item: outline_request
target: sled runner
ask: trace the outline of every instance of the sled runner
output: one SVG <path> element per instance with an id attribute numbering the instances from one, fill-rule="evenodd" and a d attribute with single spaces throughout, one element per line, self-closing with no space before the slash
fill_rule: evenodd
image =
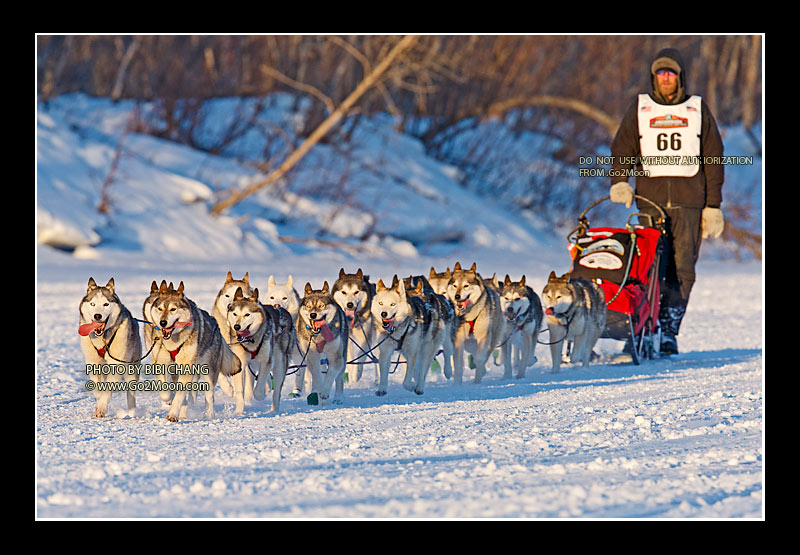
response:
<path id="1" fill-rule="evenodd" d="M 657 357 L 660 344 L 660 328 L 658 319 L 660 299 L 659 271 L 666 217 L 662 207 L 644 197 L 635 194 L 636 199 L 654 208 L 656 216 L 641 212 L 631 213 L 624 228 L 604 227 L 590 227 L 586 214 L 593 208 L 610 197 L 606 196 L 594 202 L 582 212 L 578 219 L 579 225 L 567 236 L 572 259 L 571 278 L 592 281 L 598 284 L 604 291 L 607 310 L 606 327 L 601 337 L 627 341 L 625 352 L 629 351 L 635 365 L 645 359 Z M 631 224 L 633 216 L 638 216 L 638 224 Z"/>

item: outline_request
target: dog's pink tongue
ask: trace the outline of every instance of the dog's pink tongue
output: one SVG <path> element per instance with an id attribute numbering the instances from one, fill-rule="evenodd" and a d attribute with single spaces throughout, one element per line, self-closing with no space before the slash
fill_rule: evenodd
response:
<path id="1" fill-rule="evenodd" d="M 549 307 L 545 310 L 545 314 L 548 315 L 554 315 L 554 313 L 553 308 Z"/>
<path id="2" fill-rule="evenodd" d="M 319 328 L 323 337 L 324 338 L 326 342 L 330 342 L 334 340 L 334 337 L 332 333 L 328 327 L 326 322 L 323 322 Z"/>
<path id="3" fill-rule="evenodd" d="M 237 334 L 240 338 L 244 339 L 250 337 L 251 333 L 249 329 L 243 329 L 245 330 L 238 331 Z"/>
<path id="4" fill-rule="evenodd" d="M 175 327 L 184 327 L 191 326 L 194 324 L 190 321 L 182 322 L 178 321 L 172 326 Z"/>
<path id="5" fill-rule="evenodd" d="M 105 325 L 101 322 L 92 322 L 86 324 L 80 325 L 78 331 L 80 336 L 87 336 L 95 330 Z"/>

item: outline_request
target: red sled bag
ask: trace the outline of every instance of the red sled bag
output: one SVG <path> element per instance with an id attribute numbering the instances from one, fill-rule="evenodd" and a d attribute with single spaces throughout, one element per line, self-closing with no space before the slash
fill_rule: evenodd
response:
<path id="1" fill-rule="evenodd" d="M 651 272 L 656 256 L 661 234 L 659 230 L 652 228 L 636 228 L 635 229 L 607 228 L 591 228 L 570 247 L 573 257 L 571 278 L 592 281 L 600 285 L 604 291 L 608 310 L 621 313 L 631 318 L 634 323 L 634 329 L 637 334 L 649 316 L 656 317 L 658 313 L 658 277 Z M 647 302 L 649 287 L 655 288 L 656 294 L 650 296 L 651 301 Z M 613 314 L 608 324 L 613 324 L 614 320 Z"/>

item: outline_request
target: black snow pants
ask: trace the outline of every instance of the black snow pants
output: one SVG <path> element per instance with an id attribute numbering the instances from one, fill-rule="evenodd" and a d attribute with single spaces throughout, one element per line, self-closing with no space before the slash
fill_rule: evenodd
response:
<path id="1" fill-rule="evenodd" d="M 661 303 L 659 316 L 662 332 L 666 335 L 677 336 L 687 307 L 691 291 L 695 281 L 695 266 L 698 259 L 701 242 L 701 208 L 672 207 L 663 209 L 667 215 L 666 230 L 660 268 L 661 286 Z M 654 214 L 652 208 L 641 206 L 641 212 Z"/>

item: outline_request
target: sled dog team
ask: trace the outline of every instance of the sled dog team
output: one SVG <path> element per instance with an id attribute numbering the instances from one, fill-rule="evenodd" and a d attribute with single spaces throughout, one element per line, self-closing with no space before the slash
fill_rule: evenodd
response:
<path id="1" fill-rule="evenodd" d="M 272 393 L 272 412 L 279 411 L 283 385 L 290 368 L 296 368 L 292 398 L 308 390 L 307 401 L 309 405 L 326 404 L 334 388 L 332 403 L 342 403 L 346 368 L 357 381 L 365 363 L 378 363 L 377 396 L 387 395 L 388 376 L 399 363 L 398 352 L 405 361 L 404 389 L 423 395 L 428 371 L 438 353 L 443 353 L 445 377 L 462 384 L 466 352 L 475 371 L 473 383 L 480 383 L 491 355 L 499 350 L 505 378 L 524 378 L 526 368 L 536 361 L 534 353 L 543 319 L 549 328 L 553 372 L 559 372 L 563 341 L 573 341 L 571 359 L 587 366 L 593 347 L 605 328 L 606 309 L 602 289 L 594 283 L 550 275 L 540 298 L 525 282 L 525 275 L 518 281 L 482 278 L 474 265 L 464 270 L 457 261 L 453 269 L 400 279 L 396 275 L 388 286 L 381 278 L 374 285 L 360 268 L 354 275 L 341 269 L 331 288 L 326 280 L 320 290 L 306 283 L 301 295 L 294 288 L 291 275 L 283 285 L 270 276 L 265 294 L 250 285 L 248 272 L 238 281 L 228 272 L 209 315 L 185 294 L 184 283 L 153 282 L 142 308 L 143 320 L 136 319 L 118 298 L 113 277 L 102 287 L 90 277 L 87 291 L 80 303 L 80 342 L 87 366 L 104 364 L 131 369 L 149 355 L 153 364 L 206 368 L 206 372 L 158 373 L 156 378 L 175 387 L 158 390 L 163 409 L 168 409 L 167 419 L 174 422 L 185 417 L 188 384 L 205 382 L 205 417 L 214 417 L 214 391 L 216 384 L 235 401 L 235 414 L 242 415 L 247 402 L 266 399 L 268 383 Z M 90 374 L 92 382 L 137 381 L 137 371 Z M 95 387 L 95 417 L 105 417 L 113 388 Z M 135 409 L 135 388 L 125 388 L 128 410 Z M 140 338 L 138 322 L 142 322 L 143 344 Z M 306 384 L 306 369 L 310 375 L 310 388 Z"/>

